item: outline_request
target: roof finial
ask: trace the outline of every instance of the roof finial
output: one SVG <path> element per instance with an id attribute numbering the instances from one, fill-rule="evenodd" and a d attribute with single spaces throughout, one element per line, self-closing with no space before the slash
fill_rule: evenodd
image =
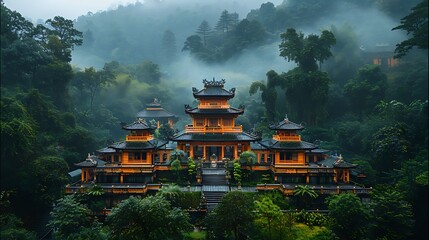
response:
<path id="1" fill-rule="evenodd" d="M 288 117 L 286 112 L 284 120 L 288 121 Z"/>

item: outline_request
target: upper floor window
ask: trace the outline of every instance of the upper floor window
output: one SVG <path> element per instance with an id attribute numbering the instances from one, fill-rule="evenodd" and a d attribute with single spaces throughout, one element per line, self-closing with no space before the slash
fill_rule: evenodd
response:
<path id="1" fill-rule="evenodd" d="M 204 119 L 202 118 L 196 118 L 195 121 L 195 125 L 198 126 L 204 126 Z"/>
<path id="2" fill-rule="evenodd" d="M 298 153 L 294 152 L 280 152 L 280 161 L 294 161 L 298 160 Z"/>
<path id="3" fill-rule="evenodd" d="M 218 124 L 218 119 L 216 118 L 209 118 L 209 126 L 215 127 L 216 126 L 217 128 Z"/>

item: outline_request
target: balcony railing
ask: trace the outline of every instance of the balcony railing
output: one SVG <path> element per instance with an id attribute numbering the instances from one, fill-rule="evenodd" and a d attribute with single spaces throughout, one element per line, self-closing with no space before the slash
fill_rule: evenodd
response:
<path id="1" fill-rule="evenodd" d="M 113 183 L 109 184 L 101 183 L 102 184 L 98 184 L 102 189 L 105 193 L 118 194 L 144 194 L 149 190 L 159 190 L 162 186 L 162 184 L 144 184 L 122 183 Z M 66 193 L 70 194 L 75 193 L 84 193 L 85 189 L 89 189 L 94 186 L 94 184 L 82 183 L 83 184 L 70 185 L 66 186 Z"/>
<path id="2" fill-rule="evenodd" d="M 199 104 L 198 107 L 200 109 L 226 109 L 230 107 L 229 105 L 225 104 Z"/>
<path id="3" fill-rule="evenodd" d="M 217 127 L 211 126 L 200 126 L 186 125 L 185 127 L 185 131 L 188 133 L 241 133 L 242 131 L 242 126 L 215 126 Z"/>
<path id="4" fill-rule="evenodd" d="M 372 188 L 368 188 L 350 185 L 330 185 L 326 186 L 317 185 L 313 186 L 310 186 L 312 190 L 321 195 L 327 195 L 345 193 L 354 193 L 360 195 L 364 195 L 369 194 L 372 190 Z M 294 191 L 299 184 L 296 185 L 292 184 L 258 184 L 256 188 L 258 191 L 262 191 L 271 190 L 277 189 L 283 192 L 284 195 L 293 195 Z"/>
<path id="5" fill-rule="evenodd" d="M 301 137 L 300 135 L 292 136 L 287 136 L 277 135 L 273 135 L 273 139 L 279 141 L 301 141 Z"/>
<path id="6" fill-rule="evenodd" d="M 126 137 L 126 141 L 148 141 L 154 139 L 154 135 L 141 136 L 131 135 L 127 135 Z"/>

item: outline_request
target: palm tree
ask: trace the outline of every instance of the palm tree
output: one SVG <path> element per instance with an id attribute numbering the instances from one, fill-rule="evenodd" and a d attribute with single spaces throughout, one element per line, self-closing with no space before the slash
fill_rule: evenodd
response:
<path id="1" fill-rule="evenodd" d="M 179 186 L 175 184 L 171 184 L 167 186 L 164 186 L 158 190 L 157 195 L 159 195 L 163 197 L 167 200 L 174 206 L 175 206 L 179 199 L 181 194 L 181 190 Z"/>
<path id="2" fill-rule="evenodd" d="M 296 185 L 294 192 L 294 196 L 300 197 L 302 198 L 303 206 L 304 207 L 306 208 L 307 207 L 310 200 L 310 198 L 314 199 L 318 197 L 318 195 L 315 190 L 311 189 L 308 185 L 298 185 L 297 187 Z"/>

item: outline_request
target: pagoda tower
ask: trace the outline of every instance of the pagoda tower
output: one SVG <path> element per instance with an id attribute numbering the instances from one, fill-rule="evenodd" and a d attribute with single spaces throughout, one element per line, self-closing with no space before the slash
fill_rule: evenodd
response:
<path id="1" fill-rule="evenodd" d="M 163 124 L 168 124 L 172 129 L 174 126 L 174 122 L 177 121 L 178 117 L 172 113 L 171 113 L 167 111 L 161 106 L 161 102 L 158 98 L 154 98 L 153 102 L 151 103 L 146 104 L 146 108 L 143 110 L 137 113 L 136 117 L 139 119 L 145 120 L 146 122 L 150 122 L 151 120 L 155 120 L 157 124 L 157 128 L 158 128 Z"/>
<path id="2" fill-rule="evenodd" d="M 195 159 L 211 159 L 215 157 L 220 160 L 225 158 L 232 159 L 237 159 L 242 152 L 250 150 L 250 143 L 261 139 L 253 134 L 243 131 L 242 126 L 235 124 L 235 119 L 240 115 L 244 113 L 244 105 L 237 108 L 230 106 L 228 101 L 234 97 L 235 93 L 235 88 L 228 90 L 224 89 L 225 80 L 215 81 L 215 79 L 210 81 L 203 79 L 204 89 L 199 90 L 194 87 L 192 89 L 194 98 L 198 100 L 198 107 L 185 106 L 185 113 L 189 115 L 192 119 L 192 124 L 186 125 L 184 130 L 174 135 L 170 140 L 177 141 L 177 149 L 182 150 Z"/>

